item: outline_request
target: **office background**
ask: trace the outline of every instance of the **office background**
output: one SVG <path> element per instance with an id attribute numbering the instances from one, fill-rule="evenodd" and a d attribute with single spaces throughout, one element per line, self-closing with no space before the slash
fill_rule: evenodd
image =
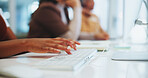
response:
<path id="1" fill-rule="evenodd" d="M 136 8 L 132 7 L 138 5 L 133 3 L 137 0 L 95 0 L 95 6 L 93 12 L 94 13 L 99 17 L 102 28 L 109 33 L 111 38 L 119 38 L 123 36 L 123 32 L 126 32 L 124 31 L 123 30 L 123 23 L 124 9 L 123 5 L 124 1 L 125 1 L 125 4 L 129 4 L 125 6 L 125 10 L 127 7 L 135 9 Z M 38 8 L 38 4 L 39 4 L 38 0 L 0 0 L 0 9 L 1 7 L 4 12 L 4 15 L 9 22 L 10 24 L 10 26 L 13 31 L 17 36 L 19 38 L 27 37 L 26 36 L 29 29 L 29 25 L 28 25 L 30 20 L 31 14 Z M 138 13 L 138 18 L 142 19 L 143 21 L 147 21 L 147 14 L 146 7 L 145 7 L 142 2 L 142 7 L 139 14 Z M 69 10 L 71 19 L 72 17 L 72 10 L 70 9 Z M 130 12 L 130 11 L 127 13 L 132 15 L 135 12 Z M 128 21 L 128 19 L 131 17 L 127 18 L 124 19 Z M 126 15 L 125 16 L 126 18 Z"/>

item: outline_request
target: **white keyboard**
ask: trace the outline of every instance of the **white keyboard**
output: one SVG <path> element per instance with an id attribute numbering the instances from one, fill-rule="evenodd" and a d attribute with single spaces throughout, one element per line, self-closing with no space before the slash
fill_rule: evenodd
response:
<path id="1" fill-rule="evenodd" d="M 63 53 L 57 56 L 47 59 L 46 59 L 42 61 L 41 61 L 34 66 L 37 66 L 38 68 L 47 69 L 62 70 L 75 70 L 79 68 L 90 60 L 97 51 L 97 49 L 79 49 L 76 51 L 71 51 L 72 53 L 72 55 L 68 55 L 64 53 L 63 55 Z"/>

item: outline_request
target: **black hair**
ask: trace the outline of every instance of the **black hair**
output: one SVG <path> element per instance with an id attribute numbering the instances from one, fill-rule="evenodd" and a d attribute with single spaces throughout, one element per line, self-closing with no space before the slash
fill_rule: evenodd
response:
<path id="1" fill-rule="evenodd" d="M 39 4 L 41 4 L 43 2 L 51 2 L 55 4 L 59 3 L 55 0 L 39 0 Z"/>

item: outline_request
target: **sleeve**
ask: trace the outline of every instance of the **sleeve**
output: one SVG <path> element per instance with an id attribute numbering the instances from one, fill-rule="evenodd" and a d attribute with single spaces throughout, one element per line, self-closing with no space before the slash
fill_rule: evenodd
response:
<path id="1" fill-rule="evenodd" d="M 10 40 L 15 39 L 16 39 L 16 37 L 12 31 L 9 27 L 6 27 L 6 24 L 2 16 L 0 14 L 0 41 Z"/>
<path id="2" fill-rule="evenodd" d="M 69 31 L 63 35 L 61 36 L 65 38 L 70 38 L 74 40 L 77 40 L 79 37 L 81 30 L 81 17 L 82 9 L 79 7 L 75 7 L 74 10 L 74 16 L 73 20 L 70 21 L 69 26 Z"/>
<path id="3" fill-rule="evenodd" d="M 52 8 L 47 7 L 43 7 L 39 9 L 38 10 L 36 13 L 35 12 L 32 18 L 32 20 L 33 20 L 41 26 L 43 27 L 41 28 L 44 28 L 48 33 L 53 34 L 51 35 L 56 37 L 61 35 L 65 33 L 69 30 L 67 25 L 63 23 L 61 19 L 60 14 L 58 14 L 58 11 L 57 11 Z"/>
<path id="4" fill-rule="evenodd" d="M 2 17 L 0 13 L 0 41 L 4 39 L 4 37 L 6 34 L 6 29 L 7 31 L 6 25 L 3 18 Z"/>

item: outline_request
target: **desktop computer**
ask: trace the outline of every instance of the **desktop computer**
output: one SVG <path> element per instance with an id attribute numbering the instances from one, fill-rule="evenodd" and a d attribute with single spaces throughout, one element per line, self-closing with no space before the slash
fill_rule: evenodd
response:
<path id="1" fill-rule="evenodd" d="M 124 25 L 123 24 L 124 31 L 123 42 L 124 44 L 128 44 L 128 46 L 129 48 L 125 50 L 120 51 L 116 50 L 115 51 L 117 52 L 114 52 L 111 59 L 114 60 L 134 61 L 132 60 L 136 61 L 146 61 L 144 60 L 148 61 L 148 55 L 147 44 L 148 46 L 147 41 L 147 36 L 146 31 L 142 27 L 143 24 L 146 24 L 147 27 L 147 23 L 142 23 L 142 21 L 137 20 L 139 17 L 141 9 L 142 4 L 145 3 L 145 0 L 124 0 L 124 9 L 123 13 L 124 12 L 123 16 L 124 20 L 123 19 Z M 127 47 L 127 46 L 118 46 L 121 47 Z M 147 8 L 148 5 L 145 4 Z M 138 27 L 136 26 L 139 25 Z M 131 34 L 130 32 L 131 30 Z M 136 46 L 138 47 L 135 47 Z"/>

